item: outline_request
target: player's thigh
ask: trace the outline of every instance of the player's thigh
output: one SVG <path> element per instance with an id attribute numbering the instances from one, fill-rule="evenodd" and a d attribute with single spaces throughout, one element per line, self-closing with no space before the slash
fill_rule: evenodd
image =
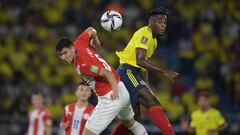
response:
<path id="1" fill-rule="evenodd" d="M 148 108 L 154 105 L 160 105 L 160 102 L 159 101 L 153 93 L 149 88 L 143 88 L 138 91 L 139 93 L 139 103 L 145 107 Z"/>
<path id="2" fill-rule="evenodd" d="M 130 100 L 133 107 L 137 104 L 138 100 L 138 89 L 141 87 L 140 82 L 138 75 L 132 70 L 121 67 L 119 67 L 117 71 L 120 76 L 122 81 L 127 89 L 130 95 Z"/>
<path id="3" fill-rule="evenodd" d="M 92 115 L 91 116 L 88 120 L 86 124 L 86 128 L 93 132 L 97 134 L 100 134 L 111 122 L 118 114 L 120 110 L 119 106 L 120 107 L 118 102 L 116 101 L 111 100 L 110 93 L 108 94 L 109 98 L 107 98 L 99 99 L 98 103 L 94 110 Z"/>
<path id="4" fill-rule="evenodd" d="M 119 87 L 120 95 L 119 104 L 121 107 L 120 111 L 119 112 L 118 117 L 122 120 L 129 120 L 133 118 L 134 117 L 134 113 L 130 102 L 130 97 L 128 92 L 124 84 L 122 83 L 124 82 L 119 82 Z"/>
<path id="5" fill-rule="evenodd" d="M 84 128 L 83 135 L 97 135 L 97 134 L 86 128 Z"/>

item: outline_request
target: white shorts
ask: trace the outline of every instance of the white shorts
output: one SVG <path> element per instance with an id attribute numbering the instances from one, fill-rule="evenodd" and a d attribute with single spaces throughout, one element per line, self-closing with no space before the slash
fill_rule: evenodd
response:
<path id="1" fill-rule="evenodd" d="M 124 84 L 120 81 L 118 85 L 119 91 L 119 100 L 112 100 L 111 97 L 112 91 L 111 91 L 107 94 L 103 96 L 99 96 L 98 99 L 98 103 L 93 112 L 93 113 L 89 119 L 88 119 L 86 124 L 85 127 L 90 130 L 96 134 L 100 134 L 111 122 L 114 118 L 118 115 L 119 118 L 123 120 L 129 120 L 134 117 L 134 113 L 130 102 L 130 97 L 128 92 Z"/>

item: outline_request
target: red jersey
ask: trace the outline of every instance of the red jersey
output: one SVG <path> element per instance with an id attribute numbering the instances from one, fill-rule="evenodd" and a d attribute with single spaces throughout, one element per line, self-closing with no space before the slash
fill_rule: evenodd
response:
<path id="1" fill-rule="evenodd" d="M 95 92 L 98 96 L 102 96 L 106 94 L 112 90 L 111 86 L 105 77 L 101 77 L 99 74 L 103 67 L 113 73 L 117 81 L 120 81 L 120 76 L 116 73 L 115 69 L 110 66 L 94 49 L 89 46 L 89 40 L 90 38 L 87 32 L 83 32 L 76 40 L 74 43 L 75 51 L 75 60 L 76 72 L 80 75 L 81 79 L 92 89 L 96 91 Z"/>
<path id="2" fill-rule="evenodd" d="M 94 108 L 94 106 L 90 105 L 87 106 L 81 109 L 77 108 L 76 104 L 74 103 L 65 106 L 63 118 L 62 118 L 61 122 L 69 122 L 70 124 L 70 126 L 69 127 L 65 129 L 65 135 L 72 135 L 70 134 L 78 135 L 82 135 L 83 131 L 84 128 L 87 120 L 90 116 L 91 115 Z"/>
<path id="3" fill-rule="evenodd" d="M 45 132 L 46 127 L 51 127 L 52 125 L 52 117 L 48 110 L 45 108 L 41 108 L 43 109 L 36 109 L 31 112 L 30 111 L 29 118 L 28 135 L 43 135 L 47 134 Z"/>

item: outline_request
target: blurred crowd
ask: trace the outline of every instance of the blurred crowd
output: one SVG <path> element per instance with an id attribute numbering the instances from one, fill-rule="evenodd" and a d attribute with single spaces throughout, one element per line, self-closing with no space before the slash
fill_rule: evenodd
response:
<path id="1" fill-rule="evenodd" d="M 62 114 L 64 105 L 75 100 L 74 92 L 74 86 L 80 81 L 78 77 L 74 72 L 74 67 L 71 65 L 63 65 L 58 59 L 55 52 L 55 45 L 60 37 L 66 36 L 74 40 L 83 30 L 89 26 L 95 27 L 102 43 L 102 47 L 99 51 L 112 66 L 117 67 L 119 63 L 115 51 L 120 50 L 126 46 L 132 35 L 137 29 L 147 24 L 147 13 L 156 6 L 167 6 L 172 10 L 172 14 L 168 19 L 167 34 L 159 38 L 159 44 L 154 56 L 153 61 L 160 66 L 171 68 L 180 73 L 180 77 L 174 83 L 160 75 L 151 74 L 150 81 L 157 96 L 161 102 L 171 121 L 179 121 L 182 116 L 190 113 L 197 108 L 196 99 L 196 93 L 200 91 L 208 91 L 212 93 L 210 100 L 212 105 L 220 108 L 227 113 L 239 114 L 240 106 L 240 20 L 240 2 L 236 0 L 170 0 L 166 1 L 160 0 L 54 0 L 10 0 L 1 0 L 0 5 L 0 96 L 1 100 L 0 105 L 0 123 L 9 123 L 14 125 L 16 132 L 22 129 L 18 126 L 27 123 L 27 113 L 31 107 L 30 102 L 30 97 L 33 90 L 41 90 L 45 95 L 46 105 L 49 109 L 57 122 Z M 100 25 L 100 21 L 101 15 L 107 10 L 115 10 L 122 14 L 123 18 L 123 26 L 119 31 L 113 32 L 108 32 L 103 30 Z M 14 122 L 7 118 L 14 118 Z"/>

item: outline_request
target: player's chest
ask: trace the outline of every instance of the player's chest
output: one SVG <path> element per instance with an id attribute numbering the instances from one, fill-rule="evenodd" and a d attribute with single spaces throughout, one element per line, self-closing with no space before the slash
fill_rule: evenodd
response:
<path id="1" fill-rule="evenodd" d="M 79 76 L 82 80 L 87 81 L 94 81 L 94 77 L 92 77 L 88 76 L 81 72 L 81 68 L 85 68 L 83 66 L 87 65 L 85 64 L 81 64 L 81 67 L 80 64 L 77 64 L 75 68 L 75 71 Z"/>
<path id="2" fill-rule="evenodd" d="M 157 40 L 156 39 L 152 39 L 151 38 L 150 43 L 148 46 L 148 54 L 147 52 L 148 57 L 151 57 L 157 47 Z"/>
<path id="3" fill-rule="evenodd" d="M 210 114 L 205 114 L 201 116 L 199 120 L 199 123 L 203 125 L 206 124 L 213 124 L 215 121 L 214 116 Z"/>

